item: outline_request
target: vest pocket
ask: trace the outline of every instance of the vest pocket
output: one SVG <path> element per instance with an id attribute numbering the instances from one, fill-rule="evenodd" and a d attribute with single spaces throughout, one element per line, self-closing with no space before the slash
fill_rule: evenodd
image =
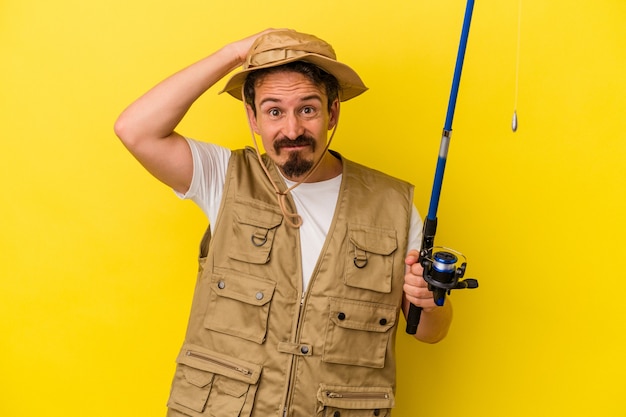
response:
<path id="1" fill-rule="evenodd" d="M 204 323 L 205 328 L 218 332 L 242 338 L 260 344 L 264 342 L 266 336 L 269 311 L 275 288 L 276 283 L 256 277 L 248 276 L 238 272 L 236 273 L 230 272 L 226 274 L 215 273 L 212 277 L 208 305 Z"/>
<path id="2" fill-rule="evenodd" d="M 264 264 L 268 262 L 270 258 L 270 254 L 276 229 L 282 222 L 282 215 L 263 207 L 259 207 L 259 202 L 253 200 L 246 202 L 238 202 L 234 204 L 233 212 L 234 216 L 232 242 L 228 251 L 228 256 L 233 259 L 254 264 Z"/>
<path id="3" fill-rule="evenodd" d="M 349 241 L 346 268 L 346 272 L 344 276 L 344 283 L 349 286 L 384 293 L 390 293 L 393 274 L 393 253 L 397 248 L 396 230 L 376 228 L 362 225 L 348 225 L 348 232 Z"/>
<path id="4" fill-rule="evenodd" d="M 252 407 L 257 388 L 257 384 L 261 371 L 261 366 L 257 365 L 214 352 L 198 346 L 185 344 L 177 359 L 177 367 L 168 404 L 169 408 L 192 417 L 217 416 L 248 416 Z"/>
<path id="5" fill-rule="evenodd" d="M 333 386 L 321 384 L 318 390 L 317 395 L 318 404 L 317 413 L 317 417 L 333 417 L 337 416 L 346 417 L 373 417 L 375 416 L 384 417 L 389 415 L 391 408 L 395 406 L 395 401 L 392 389 L 388 387 L 355 387 Z"/>
<path id="6" fill-rule="evenodd" d="M 397 307 L 369 302 L 330 298 L 330 306 L 329 319 L 325 336 L 324 352 L 322 358 L 323 362 L 379 368 L 384 368 L 387 347 L 392 334 L 391 330 L 395 324 L 397 313 Z"/>

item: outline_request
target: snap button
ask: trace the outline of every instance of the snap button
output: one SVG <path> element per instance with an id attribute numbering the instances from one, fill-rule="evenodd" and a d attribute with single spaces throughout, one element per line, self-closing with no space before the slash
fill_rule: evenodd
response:
<path id="1" fill-rule="evenodd" d="M 346 317 L 344 313 L 343 312 L 339 312 L 341 313 L 338 313 L 337 318 L 340 320 L 344 320 Z"/>
<path id="2" fill-rule="evenodd" d="M 220 281 L 217 283 L 217 287 L 220 289 L 224 289 L 225 287 L 225 283 L 224 281 Z"/>
<path id="3" fill-rule="evenodd" d="M 383 318 L 381 318 L 379 322 L 381 326 L 382 325 L 383 326 L 387 324 L 387 319 Z"/>
<path id="4" fill-rule="evenodd" d="M 339 411 L 335 411 L 333 414 L 333 417 L 340 417 L 341 413 Z"/>
<path id="5" fill-rule="evenodd" d="M 304 354 L 308 354 L 309 350 L 309 347 L 307 346 L 302 346 L 301 349 L 301 353 Z"/>
<path id="6" fill-rule="evenodd" d="M 264 294 L 261 292 L 257 292 L 255 297 L 256 297 L 257 300 L 262 300 L 264 298 Z"/>
<path id="7" fill-rule="evenodd" d="M 380 411 L 379 409 L 375 409 L 373 413 L 375 415 L 373 416 L 378 416 L 380 415 Z"/>

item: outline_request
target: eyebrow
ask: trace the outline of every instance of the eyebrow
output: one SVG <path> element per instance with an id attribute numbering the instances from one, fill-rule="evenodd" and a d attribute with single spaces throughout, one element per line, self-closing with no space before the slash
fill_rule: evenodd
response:
<path id="1" fill-rule="evenodd" d="M 322 99 L 321 95 L 317 94 L 312 94 L 302 98 L 300 101 L 303 102 L 314 100 L 319 101 L 321 104 L 322 100 Z M 267 97 L 260 101 L 259 106 L 263 106 L 264 104 L 269 102 L 272 103 L 279 103 L 283 100 L 277 98 L 271 97 Z"/>

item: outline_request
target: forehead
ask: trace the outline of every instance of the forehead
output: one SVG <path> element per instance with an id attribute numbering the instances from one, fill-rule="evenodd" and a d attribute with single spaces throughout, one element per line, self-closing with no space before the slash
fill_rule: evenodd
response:
<path id="1" fill-rule="evenodd" d="M 272 72 L 259 77 L 254 84 L 256 99 L 255 101 L 260 102 L 270 98 L 278 100 L 295 99 L 313 99 L 317 98 L 324 102 L 327 98 L 324 86 L 316 84 L 307 76 L 298 72 L 288 71 L 284 71 Z"/>

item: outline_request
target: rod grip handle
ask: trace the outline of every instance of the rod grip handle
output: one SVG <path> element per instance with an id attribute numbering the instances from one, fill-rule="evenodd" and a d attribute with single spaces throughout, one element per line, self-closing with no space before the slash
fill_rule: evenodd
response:
<path id="1" fill-rule="evenodd" d="M 421 307 L 418 307 L 411 303 L 407 317 L 406 333 L 412 335 L 416 334 L 417 330 L 420 320 L 422 309 Z"/>

